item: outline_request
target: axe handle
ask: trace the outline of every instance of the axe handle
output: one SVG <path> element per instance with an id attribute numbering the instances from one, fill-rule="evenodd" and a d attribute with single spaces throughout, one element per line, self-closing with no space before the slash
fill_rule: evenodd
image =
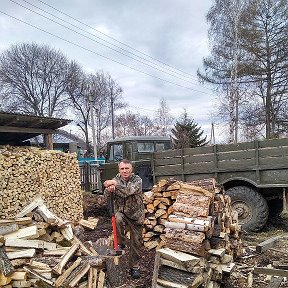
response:
<path id="1" fill-rule="evenodd" d="M 109 205 L 110 203 L 110 210 L 112 219 L 112 225 L 114 244 L 114 250 L 117 251 L 118 251 L 118 240 L 117 231 L 116 220 L 114 208 L 114 192 L 110 194 Z"/>

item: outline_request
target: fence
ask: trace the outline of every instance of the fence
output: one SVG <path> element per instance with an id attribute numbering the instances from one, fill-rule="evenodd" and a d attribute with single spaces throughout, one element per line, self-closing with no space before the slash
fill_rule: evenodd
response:
<path id="1" fill-rule="evenodd" d="M 81 189 L 87 191 L 99 190 L 101 191 L 102 186 L 101 188 L 100 173 L 99 164 L 92 163 L 86 162 L 79 162 L 80 172 L 81 185 Z"/>

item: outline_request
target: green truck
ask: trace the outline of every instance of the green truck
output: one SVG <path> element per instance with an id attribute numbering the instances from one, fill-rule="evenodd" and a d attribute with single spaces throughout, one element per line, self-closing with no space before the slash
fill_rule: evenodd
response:
<path id="1" fill-rule="evenodd" d="M 143 190 L 148 190 L 162 178 L 167 178 L 171 177 L 188 182 L 196 179 L 215 178 L 218 183 L 223 185 L 227 194 L 231 196 L 233 208 L 237 210 L 240 222 L 245 230 L 252 231 L 259 231 L 267 221 L 269 213 L 272 214 L 287 209 L 288 175 L 288 138 L 267 140 L 223 145 L 216 145 L 193 148 L 178 149 L 172 150 L 169 138 L 153 137 L 127 137 L 129 138 L 116 139 L 108 143 L 108 156 L 102 172 L 102 180 L 108 179 L 117 173 L 117 162 L 124 157 L 133 161 L 135 171 L 143 180 Z"/>

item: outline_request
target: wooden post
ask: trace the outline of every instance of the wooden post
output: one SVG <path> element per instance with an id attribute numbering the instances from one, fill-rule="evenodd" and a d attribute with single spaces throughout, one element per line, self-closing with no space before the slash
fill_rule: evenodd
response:
<path id="1" fill-rule="evenodd" d="M 287 196 L 286 192 L 287 194 L 286 189 L 287 188 L 283 188 L 283 211 L 281 212 L 286 213 L 287 213 L 287 205 L 288 207 L 287 203 L 288 205 L 287 200 Z"/>
<path id="2" fill-rule="evenodd" d="M 44 143 L 45 147 L 49 150 L 53 150 L 53 139 L 52 134 L 44 134 Z"/>

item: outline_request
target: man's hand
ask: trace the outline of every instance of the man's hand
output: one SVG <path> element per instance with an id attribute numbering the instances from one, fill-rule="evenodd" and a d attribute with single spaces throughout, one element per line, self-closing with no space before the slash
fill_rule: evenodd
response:
<path id="1" fill-rule="evenodd" d="M 106 190 L 111 193 L 115 192 L 116 186 L 115 185 L 111 185 L 107 187 Z"/>
<path id="2" fill-rule="evenodd" d="M 113 179 L 111 180 L 107 180 L 104 182 L 104 186 L 108 192 L 114 193 L 113 192 L 115 191 L 117 183 L 115 179 L 114 181 Z"/>

